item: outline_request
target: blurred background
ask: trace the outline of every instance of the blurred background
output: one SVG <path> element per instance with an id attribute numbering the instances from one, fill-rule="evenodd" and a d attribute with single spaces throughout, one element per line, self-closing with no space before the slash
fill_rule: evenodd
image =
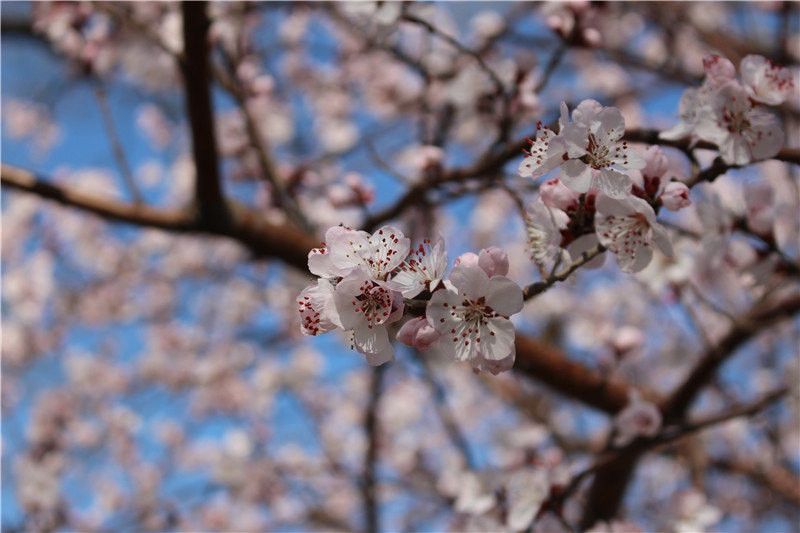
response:
<path id="1" fill-rule="evenodd" d="M 294 300 L 311 279 L 289 247 L 266 251 L 236 235 L 118 222 L 53 197 L 46 188 L 10 186 L 6 178 L 21 170 L 78 198 L 180 214 L 195 205 L 196 157 L 186 97 L 199 88 L 186 71 L 185 18 L 180 4 L 165 2 L 2 2 L 2 163 L 2 286 L 2 529 L 9 531 L 109 531 L 512 530 L 557 531 L 578 529 L 592 496 L 590 475 L 563 500 L 541 508 L 536 521 L 515 529 L 509 515 L 542 503 L 529 486 L 508 485 L 515 472 L 532 468 L 546 473 L 549 487 L 565 487 L 604 451 L 614 422 L 613 414 L 520 366 L 499 376 L 474 373 L 468 365 L 397 344 L 395 362 L 373 370 L 340 331 L 314 338 L 301 336 Z M 461 253 L 501 245 L 511 257 L 510 278 L 523 286 L 541 278 L 528 250 L 524 211 L 540 184 L 516 175 L 522 152 L 515 145 L 558 117 L 559 104 L 592 98 L 622 111 L 628 131 L 661 131 L 676 124 L 683 90 L 703 83 L 703 57 L 718 52 L 737 65 L 746 54 L 760 54 L 797 72 L 800 48 L 797 2 L 575 3 L 440 2 L 416 3 L 211 2 L 207 7 L 213 126 L 223 194 L 268 224 L 303 229 L 306 241 L 319 245 L 328 226 L 397 224 L 416 244 L 440 231 L 451 263 Z M 658 257 L 636 276 L 621 273 L 613 258 L 532 300 L 513 320 L 518 331 L 604 379 L 619 379 L 648 392 L 648 398 L 668 397 L 697 361 L 716 350 L 729 360 L 710 380 L 690 413 L 710 416 L 779 391 L 780 399 L 646 453 L 622 488 L 620 512 L 596 530 L 795 531 L 800 527 L 800 400 L 796 306 L 756 321 L 762 306 L 798 292 L 798 166 L 773 160 L 736 169 L 691 190 L 692 208 L 659 216 L 674 238 L 675 258 Z M 687 178 L 713 162 L 714 151 L 665 149 L 671 177 Z M 778 109 L 788 146 L 797 149 L 800 99 L 796 93 Z M 420 183 L 463 173 L 400 201 Z"/>

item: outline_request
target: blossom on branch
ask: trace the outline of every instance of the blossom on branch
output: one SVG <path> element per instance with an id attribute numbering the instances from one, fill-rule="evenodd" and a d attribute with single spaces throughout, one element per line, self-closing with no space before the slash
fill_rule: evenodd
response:
<path id="1" fill-rule="evenodd" d="M 333 297 L 342 327 L 347 330 L 352 330 L 354 345 L 358 351 L 368 356 L 368 361 L 372 364 L 381 364 L 393 358 L 393 353 L 386 325 L 398 320 L 402 317 L 404 306 L 402 296 L 389 282 L 383 282 L 370 277 L 367 270 L 359 266 L 337 284 Z"/>
<path id="2" fill-rule="evenodd" d="M 406 298 L 413 298 L 424 290 L 434 291 L 443 277 L 447 266 L 447 256 L 442 237 L 440 235 L 433 241 L 426 239 L 417 249 L 412 251 L 408 259 L 399 265 L 399 272 L 393 277 L 392 281 L 401 286 L 401 291 Z"/>
<path id="3" fill-rule="evenodd" d="M 613 107 L 604 107 L 594 100 L 583 100 L 573 112 L 570 123 L 566 106 L 563 101 L 558 135 L 540 124 L 536 127 L 539 131 L 536 141 L 532 141 L 528 156 L 520 163 L 519 176 L 536 178 L 560 166 L 560 178 L 563 184 L 576 192 L 584 193 L 595 187 L 611 197 L 622 198 L 630 192 L 631 180 L 624 170 L 641 168 L 645 165 L 636 151 L 628 147 L 627 142 L 622 140 L 625 130 L 625 122 L 619 110 Z"/>
<path id="4" fill-rule="evenodd" d="M 427 307 L 427 316 L 436 330 L 443 335 L 439 345 L 444 351 L 459 361 L 471 361 L 483 358 L 498 361 L 514 356 L 514 327 L 508 318 L 522 309 L 523 304 L 522 291 L 518 285 L 504 276 L 489 277 L 478 265 L 462 265 L 455 266 L 443 289 L 434 293 Z"/>
<path id="5" fill-rule="evenodd" d="M 617 263 L 623 271 L 631 273 L 639 272 L 649 264 L 653 255 L 652 244 L 656 244 L 665 255 L 672 255 L 672 246 L 666 230 L 657 222 L 654 210 L 647 202 L 639 198 L 631 196 L 623 200 L 619 200 L 602 195 L 597 198 L 597 211 L 595 217 L 596 234 L 601 244 L 617 255 Z"/>
<path id="6" fill-rule="evenodd" d="M 684 92 L 679 105 L 679 124 L 660 134 L 661 139 L 675 140 L 690 136 L 695 140 L 707 141 L 717 145 L 724 162 L 730 165 L 744 165 L 756 160 L 767 159 L 776 155 L 783 145 L 784 135 L 779 121 L 760 104 L 777 105 L 786 100 L 795 84 L 790 71 L 776 66 L 761 56 L 747 55 L 740 64 L 742 84 L 735 77 L 735 69 L 730 61 L 719 56 L 713 55 L 705 58 L 703 62 L 707 77 L 699 89 L 690 88 Z"/>

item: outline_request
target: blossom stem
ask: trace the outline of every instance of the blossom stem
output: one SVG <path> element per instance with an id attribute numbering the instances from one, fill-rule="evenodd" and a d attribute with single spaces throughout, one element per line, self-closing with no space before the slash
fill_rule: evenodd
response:
<path id="1" fill-rule="evenodd" d="M 556 283 L 565 281 L 572 273 L 605 251 L 606 247 L 598 245 L 593 248 L 582 253 L 581 256 L 568 267 L 561 271 L 548 277 L 547 279 L 528 285 L 523 291 L 523 299 L 527 301 L 537 295 L 546 291 Z"/>

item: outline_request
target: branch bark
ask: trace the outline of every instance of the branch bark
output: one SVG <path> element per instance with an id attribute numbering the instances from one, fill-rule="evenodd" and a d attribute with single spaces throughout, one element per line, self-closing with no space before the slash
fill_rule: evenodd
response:
<path id="1" fill-rule="evenodd" d="M 181 6 L 183 17 L 183 33 L 185 52 L 185 60 L 181 65 L 184 76 L 187 112 L 191 127 L 192 149 L 196 172 L 195 198 L 200 218 L 210 227 L 223 228 L 230 222 L 220 183 L 219 166 L 210 89 L 210 72 L 208 63 L 210 48 L 207 35 L 210 23 L 206 13 L 206 2 L 183 2 Z"/>
<path id="2" fill-rule="evenodd" d="M 214 228 L 203 223 L 194 210 L 177 208 L 164 209 L 126 203 L 59 186 L 37 177 L 33 173 L 3 163 L 1 174 L 2 186 L 28 193 L 114 221 L 179 233 L 191 233 L 230 237 L 245 245 L 257 256 L 277 258 L 301 271 L 307 271 L 307 252 L 318 244 L 315 238 L 292 226 L 271 224 L 260 214 L 241 204 L 230 202 L 231 225 L 220 228 Z"/>
<path id="3" fill-rule="evenodd" d="M 365 518 L 365 530 L 369 533 L 376 533 L 380 531 L 380 520 L 376 478 L 376 470 L 378 457 L 379 445 L 378 411 L 386 366 L 378 366 L 373 369 L 370 393 L 364 424 L 364 428 L 367 438 L 367 447 L 364 459 L 364 464 L 362 488 L 362 496 Z"/>
<path id="4" fill-rule="evenodd" d="M 100 216 L 109 220 L 181 233 L 193 233 L 229 237 L 246 246 L 258 256 L 278 259 L 302 272 L 307 272 L 307 257 L 309 250 L 319 244 L 315 238 L 293 226 L 270 224 L 263 216 L 244 205 L 229 201 L 231 223 L 226 228 L 207 227 L 191 210 L 177 209 L 159 209 L 141 205 L 133 205 L 60 187 L 37 177 L 27 171 L 3 164 L 2 169 L 2 185 L 29 193 Z M 516 337 L 517 357 L 514 370 L 520 374 L 543 382 L 566 396 L 577 399 L 589 406 L 613 414 L 626 406 L 631 385 L 617 380 L 607 380 L 597 372 L 569 359 L 559 348 L 518 333 Z M 644 396 L 652 398 L 650 394 L 643 392 Z"/>
<path id="5" fill-rule="evenodd" d="M 436 179 L 430 179 L 419 183 L 408 189 L 404 195 L 394 204 L 371 216 L 364 224 L 364 229 L 370 231 L 382 224 L 403 214 L 407 208 L 424 198 L 427 193 L 446 183 L 459 183 L 472 179 L 490 177 L 499 173 L 508 162 L 522 154 L 530 145 L 527 138 L 507 143 L 497 152 L 489 151 L 479 158 L 470 166 L 455 168 L 441 172 Z M 692 148 L 700 148 L 716 150 L 716 146 L 702 141 L 692 146 L 689 138 L 671 141 L 660 139 L 658 130 L 641 129 L 627 131 L 623 138 L 630 142 L 668 146 L 687 152 Z M 721 160 L 702 172 L 700 176 L 686 182 L 690 187 L 704 180 L 711 181 L 719 175 L 738 166 L 723 164 Z M 783 148 L 773 159 L 800 165 L 800 148 Z"/>
<path id="6" fill-rule="evenodd" d="M 721 365 L 733 356 L 740 347 L 761 332 L 800 311 L 800 295 L 796 293 L 775 304 L 762 306 L 753 310 L 737 322 L 725 337 L 703 354 L 679 387 L 661 405 L 665 424 L 674 423 L 683 419 L 696 398 L 713 377 Z M 588 528 L 600 520 L 609 520 L 617 514 L 629 482 L 632 478 L 641 453 L 632 452 L 621 458 L 598 469 L 589 492 L 589 496 L 585 512 L 581 522 L 581 527 Z"/>
<path id="7" fill-rule="evenodd" d="M 560 349 L 533 338 L 517 333 L 516 342 L 517 355 L 514 370 L 520 373 L 539 380 L 565 395 L 576 399 L 590 406 L 610 414 L 615 414 L 628 404 L 631 385 L 620 380 L 607 378 L 598 372 L 568 359 Z M 646 391 L 641 391 L 645 398 L 654 399 L 653 394 Z"/>

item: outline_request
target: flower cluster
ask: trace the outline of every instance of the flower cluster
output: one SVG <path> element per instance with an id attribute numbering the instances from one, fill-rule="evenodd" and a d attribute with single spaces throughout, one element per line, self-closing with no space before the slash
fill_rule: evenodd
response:
<path id="1" fill-rule="evenodd" d="M 735 165 L 744 165 L 753 161 L 774 157 L 782 147 L 784 135 L 777 118 L 765 110 L 764 105 L 776 106 L 784 102 L 791 94 L 795 86 L 792 74 L 788 69 L 777 66 L 762 56 L 750 55 L 743 58 L 740 64 L 741 82 L 737 80 L 735 67 L 729 60 L 717 55 L 710 55 L 703 60 L 706 76 L 701 88 L 689 88 L 684 92 L 679 105 L 679 124 L 661 134 L 661 138 L 671 140 L 692 136 L 696 140 L 707 141 L 717 145 L 724 163 Z"/>
<path id="2" fill-rule="evenodd" d="M 644 163 L 639 155 L 622 138 L 625 132 L 625 122 L 619 110 L 612 107 L 605 107 L 594 100 L 584 100 L 573 112 L 570 122 L 566 104 L 562 102 L 558 135 L 542 123 L 537 124 L 537 136 L 519 167 L 519 176 L 537 178 L 560 166 L 560 179 L 569 189 L 584 194 L 594 187 L 611 197 L 622 198 L 630 192 L 631 180 L 624 170 L 643 168 Z"/>
<path id="3" fill-rule="evenodd" d="M 585 100 L 574 110 L 570 121 L 566 104 L 562 103 L 558 135 L 540 122 L 536 139 L 519 167 L 519 176 L 537 178 L 555 169 L 560 168 L 559 177 L 541 184 L 539 198 L 530 205 L 527 212 L 527 229 L 532 260 L 542 268 L 569 263 L 599 244 L 616 254 L 619 265 L 625 272 L 639 272 L 651 262 L 653 244 L 667 255 L 672 255 L 672 248 L 667 232 L 656 222 L 656 209 L 662 207 L 676 211 L 691 204 L 687 185 L 677 181 L 664 183 L 668 167 L 667 159 L 658 147 L 651 147 L 641 153 L 623 141 L 625 124 L 619 109 L 604 106 L 593 100 Z M 593 261 L 587 267 L 600 266 Z"/>
<path id="4" fill-rule="evenodd" d="M 374 366 L 393 360 L 393 348 L 389 338 L 389 325 L 401 320 L 406 310 L 405 298 L 413 298 L 422 294 L 429 298 L 425 315 L 409 319 L 397 333 L 397 340 L 424 351 L 435 345 L 459 361 L 470 361 L 475 369 L 495 373 L 510 369 L 514 360 L 514 329 L 508 317 L 522 310 L 523 299 L 520 287 L 504 276 L 508 271 L 508 256 L 496 246 L 482 251 L 478 254 L 464 254 L 458 258 L 449 279 L 443 280 L 448 263 L 443 240 L 440 236 L 434 241 L 426 241 L 412 252 L 409 241 L 400 230 L 390 226 L 382 227 L 373 234 L 335 225 L 326 232 L 326 245 L 309 252 L 309 270 L 318 277 L 316 284 L 306 287 L 298 298 L 301 329 L 304 335 L 319 335 L 337 328 L 352 332 L 352 345 Z"/>

